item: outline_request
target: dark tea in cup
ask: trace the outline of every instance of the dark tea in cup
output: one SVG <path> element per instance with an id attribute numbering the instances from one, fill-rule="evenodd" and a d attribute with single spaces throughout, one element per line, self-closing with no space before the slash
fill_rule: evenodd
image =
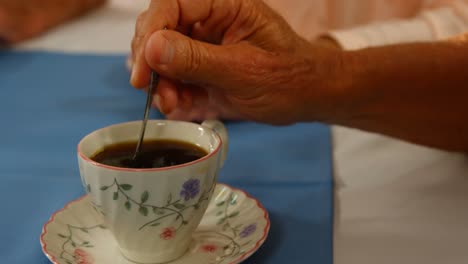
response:
<path id="1" fill-rule="evenodd" d="M 112 144 L 105 147 L 90 157 L 93 161 L 110 166 L 126 168 L 159 168 L 179 165 L 197 160 L 207 155 L 208 154 L 206 150 L 194 144 L 178 140 L 160 139 L 154 140 L 146 140 L 143 142 L 142 149 L 137 158 L 137 161 L 133 161 L 133 157 L 135 152 L 137 141 L 124 142 Z"/>

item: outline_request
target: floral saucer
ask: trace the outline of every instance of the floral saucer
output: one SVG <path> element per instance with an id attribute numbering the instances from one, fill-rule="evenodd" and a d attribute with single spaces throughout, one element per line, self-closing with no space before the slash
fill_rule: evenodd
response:
<path id="1" fill-rule="evenodd" d="M 236 264 L 242 262 L 254 253 L 264 242 L 269 231 L 270 223 L 267 211 L 257 200 L 241 190 L 222 184 L 217 184 L 214 193 L 207 210 L 199 226 L 193 236 L 193 241 L 188 251 L 181 258 L 168 263 L 173 264 Z M 55 264 L 135 264 L 122 256 L 118 250 L 117 245 L 110 232 L 104 225 L 100 214 L 91 206 L 90 196 L 86 195 L 69 203 L 62 209 L 53 214 L 48 222 L 44 225 L 40 240 L 44 254 Z M 170 236 L 170 229 L 165 235 Z"/>

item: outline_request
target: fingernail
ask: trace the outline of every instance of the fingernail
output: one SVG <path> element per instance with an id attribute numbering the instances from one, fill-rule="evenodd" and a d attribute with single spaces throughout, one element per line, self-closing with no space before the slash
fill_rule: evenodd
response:
<path id="1" fill-rule="evenodd" d="M 137 77 L 138 65 L 139 64 L 134 63 L 132 69 L 130 81 L 134 86 L 137 82 L 136 82 Z"/>
<path id="2" fill-rule="evenodd" d="M 161 99 L 159 95 L 157 93 L 154 97 L 154 103 L 155 105 L 159 110 L 162 114 L 166 114 L 163 110 L 161 106 Z"/>
<path id="3" fill-rule="evenodd" d="M 172 62 L 174 57 L 174 48 L 170 41 L 167 40 L 167 39 L 160 35 L 158 35 L 153 44 L 155 49 L 160 50 L 161 54 L 160 52 L 159 64 L 168 64 Z"/>
<path id="4" fill-rule="evenodd" d="M 158 108 L 160 108 L 161 102 L 160 96 L 157 94 L 154 96 L 155 104 Z"/>
<path id="5" fill-rule="evenodd" d="M 129 56 L 127 57 L 126 66 L 129 71 L 132 71 L 133 67 L 133 60 L 131 56 Z"/>

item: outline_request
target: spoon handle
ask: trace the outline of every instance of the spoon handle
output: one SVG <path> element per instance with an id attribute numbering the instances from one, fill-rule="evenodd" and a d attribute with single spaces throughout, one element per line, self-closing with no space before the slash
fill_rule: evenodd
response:
<path id="1" fill-rule="evenodd" d="M 140 137 L 138 141 L 137 146 L 132 160 L 136 160 L 141 150 L 142 144 L 143 142 L 146 129 L 147 121 L 148 121 L 151 104 L 153 100 L 153 92 L 159 81 L 159 76 L 154 70 L 151 74 L 151 78 L 147 93 L 147 97 L 144 115 L 143 121 L 140 133 Z"/>

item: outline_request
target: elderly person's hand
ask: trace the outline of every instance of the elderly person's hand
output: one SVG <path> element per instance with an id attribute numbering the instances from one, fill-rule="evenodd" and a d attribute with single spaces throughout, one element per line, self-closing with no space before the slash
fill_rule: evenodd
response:
<path id="1" fill-rule="evenodd" d="M 162 0 L 152 2 L 148 10 L 141 15 L 138 21 L 133 44 L 133 57 L 134 64 L 131 82 L 134 86 L 142 88 L 148 84 L 151 68 L 160 73 L 161 77 L 156 104 L 170 118 L 184 119 L 223 118 L 247 119 L 274 124 L 286 124 L 312 118 L 319 121 L 322 117 L 321 112 L 330 106 L 327 101 L 340 87 L 339 82 L 346 81 L 341 66 L 342 54 L 340 50 L 319 44 L 311 44 L 296 34 L 283 19 L 260 0 L 203 0 L 199 1 L 185 0 Z"/>
<path id="2" fill-rule="evenodd" d="M 10 45 L 35 36 L 53 27 L 70 19 L 78 16 L 98 6 L 107 0 L 43 0 L 39 1 L 31 0 L 0 0 L 0 45 Z"/>

